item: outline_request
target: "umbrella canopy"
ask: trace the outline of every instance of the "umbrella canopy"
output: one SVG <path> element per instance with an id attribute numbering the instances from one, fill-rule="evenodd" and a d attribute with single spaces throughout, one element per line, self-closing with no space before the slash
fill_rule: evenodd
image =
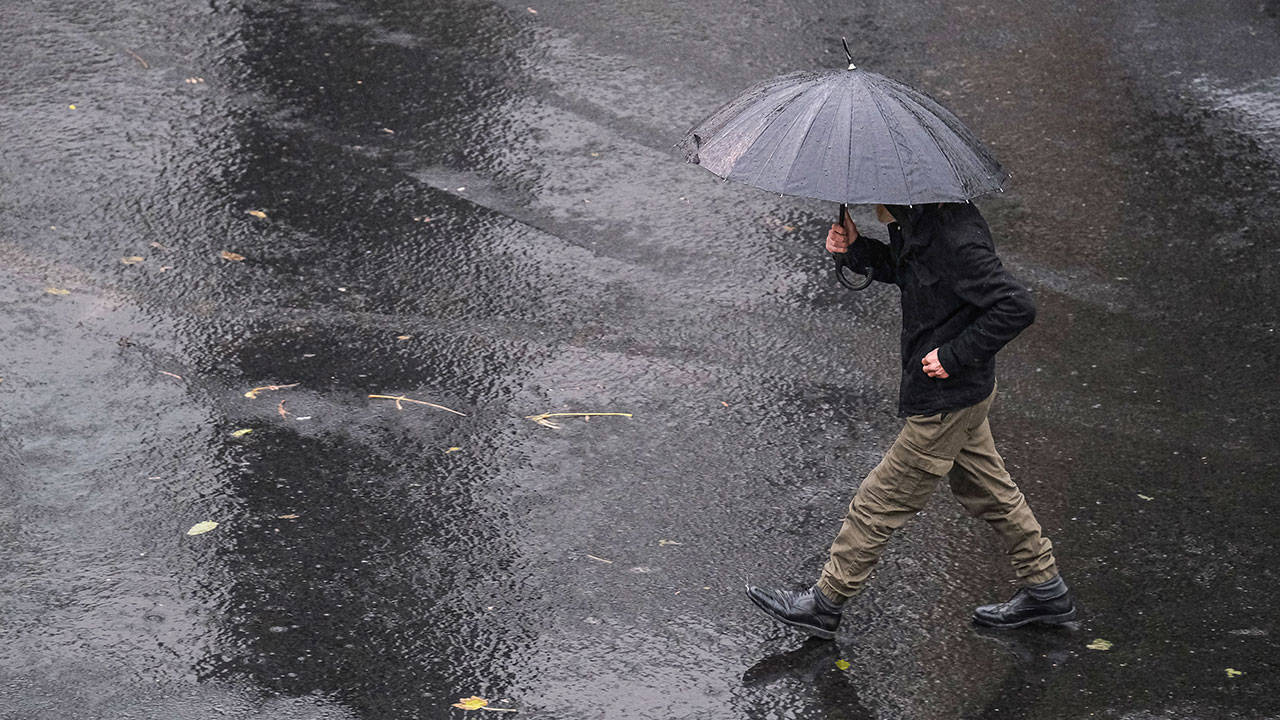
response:
<path id="1" fill-rule="evenodd" d="M 851 67 L 847 70 L 811 71 L 784 75 L 753 86 L 689 131 L 678 146 L 685 150 L 687 161 L 704 167 L 720 177 L 778 193 L 850 204 L 884 203 L 905 205 L 932 202 L 964 201 L 1000 189 L 1009 176 L 976 138 L 953 114 L 924 94 L 879 74 Z"/>

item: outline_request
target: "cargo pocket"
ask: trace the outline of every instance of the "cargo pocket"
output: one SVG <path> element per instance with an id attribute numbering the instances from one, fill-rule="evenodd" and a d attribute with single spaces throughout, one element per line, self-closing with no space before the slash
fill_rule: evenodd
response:
<path id="1" fill-rule="evenodd" d="M 967 440 L 969 432 L 962 424 L 963 413 L 948 412 L 924 416 L 909 416 L 905 425 L 898 438 L 893 450 L 904 464 L 937 476 L 946 475 L 952 467 L 956 458 Z"/>

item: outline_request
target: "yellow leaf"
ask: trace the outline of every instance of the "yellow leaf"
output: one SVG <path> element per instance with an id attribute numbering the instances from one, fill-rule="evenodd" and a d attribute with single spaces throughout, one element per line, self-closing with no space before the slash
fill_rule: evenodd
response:
<path id="1" fill-rule="evenodd" d="M 254 431 L 251 429 L 241 429 L 231 433 L 231 436 L 237 438 L 242 437 L 249 434 Z"/>
<path id="2" fill-rule="evenodd" d="M 247 210 L 247 214 L 260 219 L 266 219 L 267 217 L 266 213 L 262 211 L 258 210 Z"/>
<path id="3" fill-rule="evenodd" d="M 77 109 L 76 105 L 72 104 L 71 103 L 68 107 L 72 110 L 76 110 Z"/>
<path id="4" fill-rule="evenodd" d="M 213 521 L 203 521 L 193 526 L 187 531 L 187 535 L 192 536 L 206 533 L 218 527 L 218 523 Z"/>
<path id="5" fill-rule="evenodd" d="M 144 261 L 144 258 L 139 256 L 128 256 L 121 259 L 121 263 L 128 265 L 139 263 Z"/>
<path id="6" fill-rule="evenodd" d="M 412 335 L 400 335 L 395 339 L 400 340 L 407 340 L 412 338 Z"/>
<path id="7" fill-rule="evenodd" d="M 1086 647 L 1093 650 L 1105 651 L 1109 650 L 1113 647 L 1113 643 L 1104 639 L 1098 638 L 1087 644 Z"/>
<path id="8" fill-rule="evenodd" d="M 483 708 L 489 704 L 486 699 L 476 696 L 472 696 L 467 698 L 461 698 L 458 703 L 453 704 L 454 707 L 466 710 L 475 710 Z"/>
<path id="9" fill-rule="evenodd" d="M 245 256 L 226 250 L 222 250 L 219 255 L 224 259 L 239 262 L 245 260 Z"/>
<path id="10" fill-rule="evenodd" d="M 1226 668 L 1226 675 L 1230 678 L 1238 677 L 1246 673 L 1232 668 L 1231 668 Z"/>
<path id="11" fill-rule="evenodd" d="M 445 450 L 445 454 L 449 454 L 455 452 L 460 451 L 464 448 L 458 446 L 454 446 Z"/>
<path id="12" fill-rule="evenodd" d="M 45 292 L 49 294 L 61 296 L 65 296 L 70 294 L 69 290 L 60 288 L 52 287 L 45 288 Z"/>
<path id="13" fill-rule="evenodd" d="M 839 659 L 835 661 L 836 667 L 841 670 L 848 670 L 851 666 L 849 662 L 843 659 Z"/>

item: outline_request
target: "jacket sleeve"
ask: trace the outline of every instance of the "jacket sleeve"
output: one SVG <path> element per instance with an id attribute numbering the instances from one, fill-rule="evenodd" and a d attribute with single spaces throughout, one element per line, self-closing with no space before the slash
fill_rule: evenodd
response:
<path id="1" fill-rule="evenodd" d="M 954 271 L 957 275 L 955 291 L 961 300 L 979 308 L 980 312 L 972 323 L 939 349 L 939 361 L 948 373 L 959 371 L 964 367 L 988 360 L 1035 320 L 1036 310 L 1029 291 L 1006 271 L 990 243 L 989 236 L 969 238 L 959 243 L 952 253 Z"/>
<path id="2" fill-rule="evenodd" d="M 897 284 L 896 274 L 889 247 L 883 242 L 866 236 L 859 233 L 858 238 L 849 245 L 849 265 L 855 269 L 869 268 L 874 280 L 891 284 Z"/>

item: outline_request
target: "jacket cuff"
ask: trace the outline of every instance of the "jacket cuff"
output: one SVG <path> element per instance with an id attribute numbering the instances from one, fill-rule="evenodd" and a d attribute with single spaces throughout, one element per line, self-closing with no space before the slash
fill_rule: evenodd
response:
<path id="1" fill-rule="evenodd" d="M 950 343 L 946 343 L 938 350 L 938 359 L 943 368 L 949 375 L 953 374 L 962 369 L 963 365 L 952 349 Z"/>

